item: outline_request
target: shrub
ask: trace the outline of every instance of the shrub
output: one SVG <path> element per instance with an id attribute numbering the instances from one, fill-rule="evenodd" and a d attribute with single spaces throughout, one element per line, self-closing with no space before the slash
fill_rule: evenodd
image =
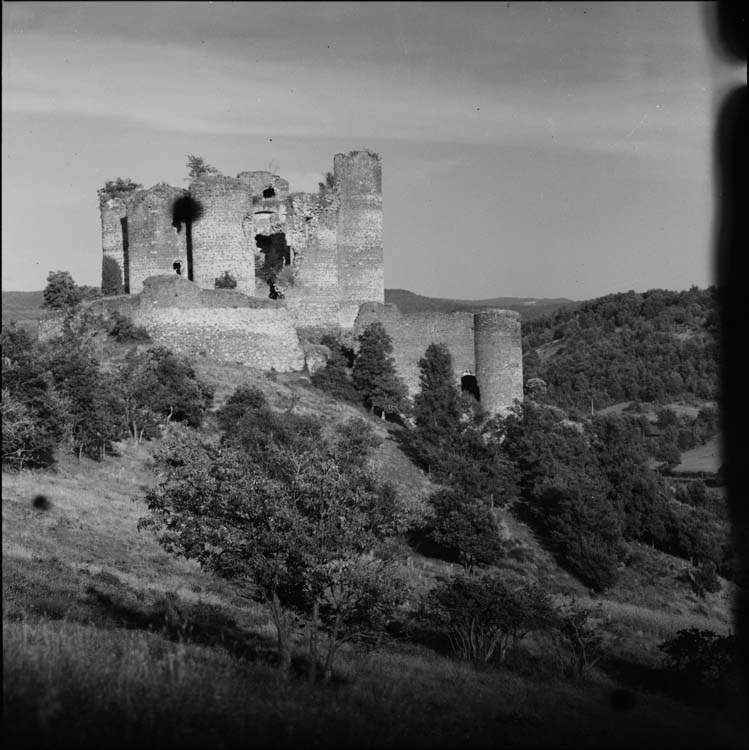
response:
<path id="1" fill-rule="evenodd" d="M 102 279 L 101 292 L 103 296 L 115 296 L 123 293 L 123 280 L 122 271 L 118 262 L 110 256 L 105 255 L 102 264 Z"/>
<path id="2" fill-rule="evenodd" d="M 498 525 L 494 513 L 487 503 L 477 499 L 457 487 L 452 489 L 441 490 L 432 495 L 429 502 L 433 510 L 433 516 L 426 531 L 428 537 L 441 548 L 448 557 L 457 559 L 466 571 L 470 573 L 478 565 L 495 563 L 502 555 L 503 551 Z"/>
<path id="3" fill-rule="evenodd" d="M 603 636 L 596 622 L 596 616 L 600 617 L 600 607 L 592 608 L 579 605 L 576 600 L 564 605 L 557 610 L 555 618 L 554 631 L 558 648 L 563 660 L 567 662 L 566 668 L 578 677 L 582 677 L 603 656 Z"/>
<path id="4" fill-rule="evenodd" d="M 47 284 L 43 292 L 43 307 L 51 309 L 64 309 L 76 306 L 83 298 L 83 294 L 81 290 L 72 278 L 71 274 L 66 271 L 50 271 L 47 277 Z"/>
<path id="5" fill-rule="evenodd" d="M 113 310 L 111 314 L 111 320 L 109 328 L 108 335 L 115 339 L 118 343 L 146 342 L 151 340 L 148 332 L 144 327 L 135 325 L 130 317 Z"/>
<path id="6" fill-rule="evenodd" d="M 550 629 L 554 619 L 551 599 L 536 583 L 510 583 L 497 574 L 484 574 L 476 577 L 459 576 L 438 586 L 429 593 L 422 610 L 423 617 L 446 633 L 454 653 L 458 658 L 486 664 L 495 657 L 503 664 L 509 650 L 516 647 L 529 632 Z"/>
<path id="7" fill-rule="evenodd" d="M 237 282 L 235 277 L 227 270 L 225 270 L 222 276 L 216 278 L 214 283 L 215 289 L 235 289 L 237 286 Z"/>
<path id="8" fill-rule="evenodd" d="M 695 628 L 681 629 L 671 638 L 660 644 L 659 648 L 664 654 L 666 668 L 671 672 L 677 692 L 690 699 L 701 695 L 711 701 L 722 701 L 732 695 L 737 695 L 739 690 L 738 677 L 735 665 L 737 660 L 736 640 L 733 635 L 721 636 L 713 631 Z"/>
<path id="9" fill-rule="evenodd" d="M 716 564 L 713 561 L 709 560 L 704 562 L 694 569 L 686 571 L 685 577 L 697 596 L 704 598 L 706 593 L 715 593 L 721 590 L 721 584 L 717 574 Z"/>

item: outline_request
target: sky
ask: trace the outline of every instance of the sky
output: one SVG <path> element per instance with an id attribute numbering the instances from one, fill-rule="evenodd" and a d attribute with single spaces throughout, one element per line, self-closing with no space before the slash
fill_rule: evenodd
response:
<path id="1" fill-rule="evenodd" d="M 200 155 L 226 175 L 268 168 L 288 180 L 292 191 L 314 191 L 337 153 L 366 147 L 382 154 L 385 285 L 432 296 L 473 299 L 501 296 L 589 298 L 633 289 L 706 287 L 713 282 L 712 245 L 714 211 L 712 133 L 716 107 L 729 86 L 741 81 L 741 71 L 716 59 L 707 42 L 702 3 L 440 2 L 436 3 L 6 2 L 2 7 L 2 290 L 42 290 L 50 270 L 69 270 L 79 285 L 101 283 L 101 231 L 96 191 L 108 180 L 127 176 L 147 187 L 161 181 L 187 187 L 187 154 Z"/>

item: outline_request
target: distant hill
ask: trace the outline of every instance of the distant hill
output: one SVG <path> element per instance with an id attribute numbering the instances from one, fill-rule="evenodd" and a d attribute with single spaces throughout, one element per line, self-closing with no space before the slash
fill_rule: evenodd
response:
<path id="1" fill-rule="evenodd" d="M 385 303 L 394 304 L 404 313 L 433 311 L 437 312 L 450 313 L 460 311 L 473 311 L 488 307 L 495 307 L 513 310 L 519 312 L 524 320 L 532 320 L 552 313 L 562 307 L 578 303 L 566 298 L 535 298 L 501 297 L 478 300 L 466 300 L 426 297 L 403 289 L 385 289 Z"/>
<path id="2" fill-rule="evenodd" d="M 17 292 L 9 292 L 3 291 L 1 296 L 2 320 L 4 324 L 14 320 L 26 329 L 36 331 L 36 327 L 42 311 L 43 291 Z"/>
<path id="3" fill-rule="evenodd" d="M 718 314 L 715 287 L 705 290 L 695 288 L 680 292 L 658 289 L 639 293 L 631 292 L 609 295 L 559 309 L 552 314 L 523 322 L 524 373 L 526 381 L 540 377 L 546 385 L 545 401 L 564 408 L 590 409 L 592 399 L 596 409 L 625 401 L 663 402 L 682 400 L 710 401 L 717 397 L 719 383 Z"/>

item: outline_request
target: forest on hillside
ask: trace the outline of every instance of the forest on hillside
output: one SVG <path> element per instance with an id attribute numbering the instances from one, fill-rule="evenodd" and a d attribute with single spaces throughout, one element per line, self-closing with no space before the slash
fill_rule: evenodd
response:
<path id="1" fill-rule="evenodd" d="M 622 401 L 667 402 L 681 399 L 701 401 L 714 399 L 718 396 L 719 374 L 719 324 L 716 287 L 701 289 L 693 287 L 681 292 L 656 289 L 641 293 L 632 291 L 608 295 L 573 306 L 564 307 L 545 317 L 523 322 L 524 376 L 527 385 L 535 378 L 540 400 L 565 408 L 589 410 L 592 402 L 597 410 Z"/>

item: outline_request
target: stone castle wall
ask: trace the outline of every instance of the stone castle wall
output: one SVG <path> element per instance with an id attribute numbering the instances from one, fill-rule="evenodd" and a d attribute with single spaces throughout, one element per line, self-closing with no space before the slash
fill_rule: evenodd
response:
<path id="1" fill-rule="evenodd" d="M 126 293 L 128 290 L 127 282 L 128 272 L 124 245 L 125 239 L 125 233 L 123 229 L 123 223 L 126 219 L 127 213 L 126 202 L 119 198 L 111 198 L 104 202 L 100 202 L 101 223 L 102 231 L 102 246 L 103 256 L 110 258 L 117 263 L 121 273 Z"/>
<path id="2" fill-rule="evenodd" d="M 145 279 L 158 274 L 173 273 L 172 266 L 176 260 L 180 260 L 186 278 L 188 269 L 185 234 L 184 228 L 179 230 L 172 225 L 174 203 L 180 198 L 186 196 L 186 191 L 162 183 L 149 189 L 136 192 L 128 202 L 127 209 L 129 272 L 129 288 L 131 293 L 137 293 L 141 291 Z"/>
<path id="3" fill-rule="evenodd" d="M 334 327 L 338 325 L 339 303 L 339 281 L 337 231 L 337 202 L 329 202 L 316 195 L 308 194 L 293 194 L 288 200 L 287 240 L 294 250 L 294 284 L 286 290 L 287 305 L 295 316 L 300 327 Z"/>
<path id="4" fill-rule="evenodd" d="M 103 310 L 119 310 L 148 329 L 155 341 L 179 351 L 281 371 L 302 369 L 305 361 L 298 336 L 338 331 L 357 336 L 369 322 L 382 321 L 393 341 L 396 366 L 413 396 L 419 389 L 418 363 L 430 343 L 445 343 L 452 354 L 456 385 L 466 370 L 476 375 L 484 406 L 494 413 L 522 397 L 522 358 L 519 315 L 506 311 L 491 310 L 478 313 L 402 313 L 393 305 L 384 305 L 382 166 L 379 156 L 366 150 L 334 156 L 333 177 L 317 194 L 289 193 L 288 181 L 267 171 L 241 172 L 234 178 L 210 174 L 194 180 L 189 191 L 161 184 L 123 199 L 114 199 L 101 204 L 103 256 L 115 259 L 122 268 L 127 295 L 100 302 Z M 283 302 L 270 301 L 268 285 L 255 277 L 255 258 L 263 259 L 255 237 L 282 234 L 290 250 L 290 267 L 280 282 Z M 215 280 L 227 270 L 239 283 L 235 291 L 214 289 Z M 181 277 L 172 271 L 175 260 L 183 264 Z"/>
<path id="5" fill-rule="evenodd" d="M 221 176 L 207 176 L 192 182 L 189 193 L 200 209 L 200 216 L 192 223 L 192 280 L 201 287 L 213 289 L 216 279 L 228 271 L 237 280 L 237 289 L 247 294 L 254 295 L 255 281 L 254 240 L 245 220 L 252 210 L 252 195 L 247 185 L 240 180 Z"/>
<path id="6" fill-rule="evenodd" d="M 370 303 L 362 305 L 353 330 L 356 336 L 360 335 L 366 326 L 374 322 L 381 322 L 393 342 L 393 356 L 398 374 L 405 382 L 412 396 L 420 390 L 418 362 L 424 355 L 428 346 L 433 343 L 444 343 L 452 355 L 455 383 L 459 386 L 464 370 L 468 369 L 475 374 L 474 315 L 468 312 L 446 313 L 401 313 L 397 307 L 391 304 L 383 305 Z"/>

